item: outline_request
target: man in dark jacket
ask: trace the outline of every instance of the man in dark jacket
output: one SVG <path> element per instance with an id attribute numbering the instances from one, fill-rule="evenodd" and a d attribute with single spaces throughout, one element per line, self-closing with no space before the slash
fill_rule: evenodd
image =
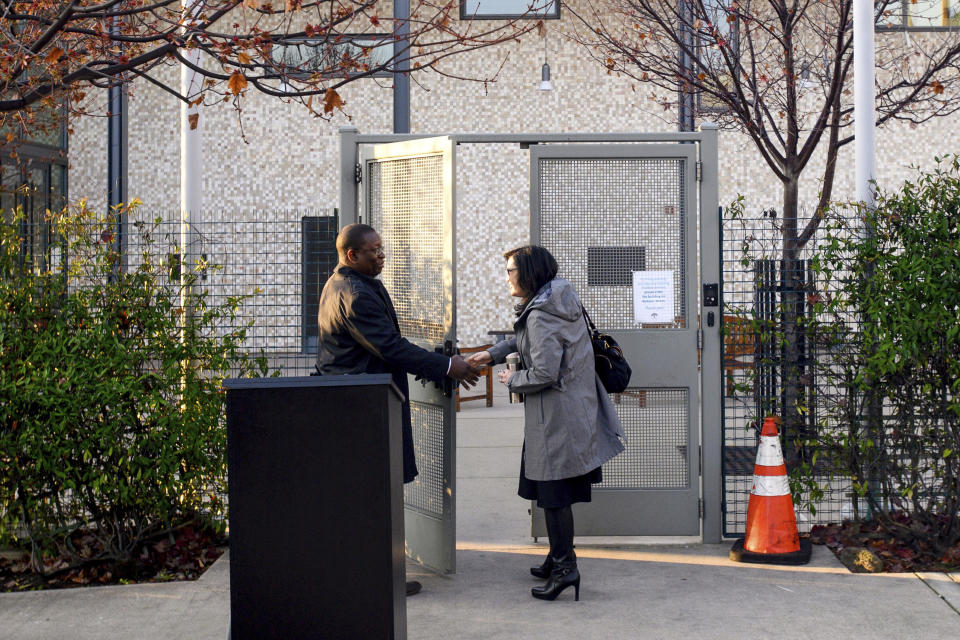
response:
<path id="1" fill-rule="evenodd" d="M 321 296 L 318 315 L 319 333 L 317 368 L 323 375 L 372 373 L 390 373 L 395 384 L 405 397 L 409 396 L 407 374 L 411 373 L 441 384 L 447 376 L 470 386 L 478 381 L 478 372 L 459 355 L 450 357 L 418 347 L 402 337 L 396 313 L 389 294 L 377 276 L 383 270 L 384 254 L 379 234 L 371 226 L 353 223 L 343 228 L 337 238 L 339 264 L 324 286 Z M 418 474 L 414 455 L 409 399 L 402 405 L 403 482 L 411 482 Z M 407 582 L 408 596 L 419 591 L 419 583 Z"/>

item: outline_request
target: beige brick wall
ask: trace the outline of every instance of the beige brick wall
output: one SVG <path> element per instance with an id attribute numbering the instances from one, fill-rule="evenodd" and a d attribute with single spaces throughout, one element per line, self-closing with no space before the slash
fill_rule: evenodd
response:
<path id="1" fill-rule="evenodd" d="M 456 75 L 489 76 L 504 62 L 497 81 L 485 85 L 426 74 L 413 81 L 410 124 L 414 133 L 465 132 L 675 132 L 675 112 L 664 112 L 649 100 L 650 89 L 606 72 L 565 36 L 573 26 L 568 19 L 547 22 L 547 55 L 553 74 L 554 92 L 537 92 L 544 52 L 544 39 L 531 35 L 518 42 L 451 59 L 441 70 Z M 392 131 L 392 90 L 368 81 L 351 84 L 342 91 L 349 119 L 340 113 L 330 122 L 312 117 L 304 109 L 251 91 L 242 105 L 242 135 L 237 113 L 228 105 L 200 109 L 204 147 L 203 206 L 206 220 L 268 220 L 274 216 L 296 219 L 294 212 L 327 212 L 339 203 L 337 128 L 350 123 L 364 133 Z M 482 342 L 489 328 L 507 328 L 512 322 L 512 301 L 506 293 L 501 252 L 529 241 L 529 155 L 516 145 L 462 145 L 458 148 L 457 195 L 459 334 L 464 346 Z M 179 205 L 179 105 L 173 97 L 146 83 L 137 83 L 130 99 L 129 195 L 142 199 L 144 216 L 175 215 Z M 877 166 L 880 185 L 893 186 L 911 174 L 910 164 L 932 165 L 933 155 L 957 151 L 959 115 L 912 127 L 901 123 L 878 131 Z M 723 204 L 743 193 L 750 214 L 768 207 L 780 208 L 780 187 L 747 137 L 726 130 L 720 134 L 720 199 Z M 102 117 L 76 120 L 70 142 L 70 197 L 86 197 L 94 206 L 104 206 L 106 178 L 106 123 Z M 854 193 L 853 145 L 848 145 L 841 156 L 833 198 L 851 198 Z M 813 159 L 801 186 L 802 213 L 809 216 L 817 199 L 823 154 Z M 287 271 L 276 275 L 293 293 L 286 299 L 295 307 L 299 273 Z M 179 69 L 169 66 L 161 76 L 176 85 Z"/>

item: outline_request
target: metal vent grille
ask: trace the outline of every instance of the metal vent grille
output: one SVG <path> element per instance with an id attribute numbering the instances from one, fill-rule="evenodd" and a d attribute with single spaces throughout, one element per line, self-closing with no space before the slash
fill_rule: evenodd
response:
<path id="1" fill-rule="evenodd" d="M 443 463 L 444 433 L 442 408 L 417 402 L 411 402 L 411 413 L 413 440 L 419 474 L 414 481 L 405 485 L 405 506 L 438 518 L 443 517 L 443 496 L 444 492 Z"/>
<path id="2" fill-rule="evenodd" d="M 647 270 L 669 270 L 674 272 L 674 321 L 643 326 L 649 328 L 687 328 L 684 219 L 687 213 L 684 191 L 685 160 L 681 159 L 559 159 L 541 158 L 539 166 L 540 230 L 541 244 L 552 252 L 560 265 L 559 275 L 572 283 L 595 322 L 603 331 L 639 329 L 633 322 L 633 286 L 623 286 L 624 274 L 635 269 L 638 262 L 637 248 L 643 247 L 643 261 Z M 591 247 L 606 249 L 603 262 L 594 260 L 594 272 L 590 273 L 588 253 Z M 611 251 L 613 247 L 630 247 L 634 250 Z M 609 271 L 601 274 L 597 268 Z"/>
<path id="3" fill-rule="evenodd" d="M 441 154 L 409 158 L 368 162 L 367 170 L 369 223 L 380 232 L 386 255 L 381 279 L 392 297 L 397 313 L 401 331 L 406 338 L 441 343 L 444 336 L 442 322 L 444 315 L 442 279 L 443 270 L 443 171 Z"/>
<path id="4" fill-rule="evenodd" d="M 689 401 L 687 389 L 666 389 L 630 388 L 622 394 L 612 394 L 627 440 L 627 449 L 602 467 L 604 482 L 598 488 L 680 489 L 690 487 L 690 474 L 687 451 L 688 447 Z"/>
<path id="5" fill-rule="evenodd" d="M 588 287 L 603 286 L 632 286 L 632 272 L 646 270 L 645 247 L 588 247 Z"/>

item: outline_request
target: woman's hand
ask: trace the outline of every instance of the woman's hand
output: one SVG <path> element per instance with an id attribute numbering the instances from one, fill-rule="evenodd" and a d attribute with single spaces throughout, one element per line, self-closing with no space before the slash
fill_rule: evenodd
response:
<path id="1" fill-rule="evenodd" d="M 492 355 L 487 351 L 481 351 L 469 355 L 465 358 L 468 364 L 474 367 L 490 364 L 492 361 Z"/>
<path id="2" fill-rule="evenodd" d="M 500 382 L 506 385 L 508 385 L 510 379 L 516 371 L 514 371 L 507 369 L 503 369 L 497 372 L 497 376 Z"/>

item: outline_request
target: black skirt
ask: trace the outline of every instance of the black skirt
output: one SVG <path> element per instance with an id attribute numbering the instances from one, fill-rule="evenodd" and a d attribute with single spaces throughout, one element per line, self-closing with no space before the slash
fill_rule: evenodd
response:
<path id="1" fill-rule="evenodd" d="M 525 443 L 521 458 L 518 494 L 521 498 L 537 501 L 537 506 L 541 508 L 560 508 L 569 506 L 576 502 L 591 502 L 591 485 L 602 482 L 602 468 L 598 467 L 587 473 L 579 476 L 557 480 L 540 481 L 528 479 L 525 475 Z"/>

